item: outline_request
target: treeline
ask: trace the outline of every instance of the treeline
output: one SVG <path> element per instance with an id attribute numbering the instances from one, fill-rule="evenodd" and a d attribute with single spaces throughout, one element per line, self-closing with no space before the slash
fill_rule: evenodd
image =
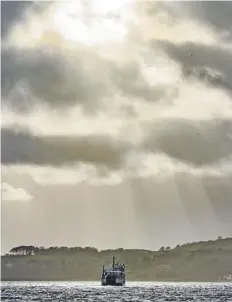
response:
<path id="1" fill-rule="evenodd" d="M 59 246 L 54 246 L 46 248 L 42 246 L 38 247 L 30 245 L 20 245 L 22 246 L 13 247 L 9 252 L 7 255 L 29 255 L 48 254 L 65 253 L 70 252 L 70 253 L 83 251 L 84 252 L 98 252 L 98 250 L 96 248 L 92 247 L 67 247 L 63 246 L 57 247 Z"/>
<path id="2" fill-rule="evenodd" d="M 17 255 L 28 255 L 49 254 L 55 254 L 83 252 L 87 252 L 92 253 L 100 252 L 97 248 L 93 247 L 79 247 L 53 246 L 46 248 L 42 246 L 39 247 L 31 245 L 23 245 L 15 247 L 14 247 L 6 254 L 10 256 Z M 168 251 L 186 248 L 197 245 L 202 248 L 203 246 L 208 245 L 209 245 L 232 239 L 232 238 L 224 238 L 224 239 L 220 236 L 215 240 L 202 241 L 198 242 L 186 243 L 182 245 L 177 245 L 176 247 L 172 248 L 168 246 L 169 247 L 164 247 L 162 246 L 159 250 L 159 252 L 166 252 Z M 117 252 L 124 251 L 123 247 L 118 249 L 114 250 L 109 249 L 104 251 L 119 251 Z M 139 248 L 135 250 L 139 251 Z M 129 251 L 129 249 L 126 250 Z M 142 251 L 141 248 L 140 251 Z"/>
<path id="3" fill-rule="evenodd" d="M 18 255 L 29 255 L 50 254 L 67 253 L 86 252 L 100 252 L 97 248 L 91 247 L 77 247 L 53 246 L 46 248 L 42 246 L 38 247 L 30 245 L 23 245 L 12 248 L 7 254 L 7 255 L 11 256 Z M 158 250 L 161 252 L 166 251 L 168 251 L 172 249 L 169 247 L 162 247 Z M 112 249 L 104 250 L 107 251 L 117 251 L 121 252 L 125 249 L 121 248 L 117 248 L 119 249 L 110 250 Z"/>

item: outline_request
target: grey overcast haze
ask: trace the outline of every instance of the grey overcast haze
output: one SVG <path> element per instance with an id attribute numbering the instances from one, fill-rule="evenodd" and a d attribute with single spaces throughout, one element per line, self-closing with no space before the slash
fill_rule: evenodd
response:
<path id="1" fill-rule="evenodd" d="M 158 249 L 162 246 L 173 246 L 180 243 L 232 236 L 232 2 L 179 1 L 84 0 L 71 2 L 1 1 L 2 32 L 1 77 L 2 122 L 1 127 L 2 194 L 1 213 L 1 249 L 3 254 L 14 246 L 25 244 L 44 246 L 93 246 L 100 249 L 125 248 Z"/>

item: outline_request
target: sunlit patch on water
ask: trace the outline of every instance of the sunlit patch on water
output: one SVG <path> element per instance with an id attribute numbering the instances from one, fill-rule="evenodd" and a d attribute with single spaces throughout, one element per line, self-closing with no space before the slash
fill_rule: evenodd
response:
<path id="1" fill-rule="evenodd" d="M 192 301 L 232 301 L 232 283 L 188 283 L 136 282 L 128 282 L 125 287 L 102 287 L 99 282 L 2 282 L 1 289 L 1 297 L 2 301 L 71 301 L 88 301 L 92 302 L 99 301 L 123 301 L 127 302 L 131 301 L 135 302 L 136 301 Z"/>

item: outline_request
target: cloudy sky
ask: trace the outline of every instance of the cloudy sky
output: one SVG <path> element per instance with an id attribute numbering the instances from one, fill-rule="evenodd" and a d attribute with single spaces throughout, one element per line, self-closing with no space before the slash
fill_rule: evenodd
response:
<path id="1" fill-rule="evenodd" d="M 1 129 L 2 151 L 2 253 L 19 244 L 51 245 L 94 246 L 98 248 L 143 248 L 156 249 L 163 245 L 173 245 L 187 241 L 206 240 L 220 236 L 232 236 L 232 22 L 232 2 L 181 2 L 84 0 L 72 2 L 2 2 L 2 53 L 1 57 L 2 87 L 2 122 Z"/>

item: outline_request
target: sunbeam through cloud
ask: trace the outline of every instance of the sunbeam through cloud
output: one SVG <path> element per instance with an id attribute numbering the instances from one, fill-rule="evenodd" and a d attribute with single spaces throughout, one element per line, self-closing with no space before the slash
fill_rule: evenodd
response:
<path id="1" fill-rule="evenodd" d="M 2 187 L 10 189 L 19 188 L 28 202 L 21 204 L 7 202 L 3 204 L 3 223 L 2 244 L 4 251 L 22 239 L 26 242 L 44 245 L 89 245 L 99 247 L 125 247 L 156 248 L 167 243 L 171 245 L 188 240 L 205 239 L 221 235 L 231 235 L 232 192 L 231 188 L 232 174 L 232 31 L 231 23 L 232 7 L 231 2 L 155 1 L 131 1 L 84 0 L 80 1 L 28 2 L 2 1 L 2 51 L 1 55 L 2 115 L 1 139 L 2 143 Z M 115 210 L 121 213 L 121 225 L 118 230 L 112 221 L 106 235 L 102 236 L 105 221 L 117 219 L 111 215 Z M 17 238 L 16 229 L 20 228 L 15 222 L 16 215 L 21 217 L 20 233 L 32 226 L 21 238 Z M 37 216 L 45 222 L 41 229 L 32 218 Z M 60 229 L 59 236 L 54 234 L 54 229 Z M 33 235 L 34 231 L 38 233 L 37 240 Z M 123 238 L 119 235 L 123 228 Z"/>

